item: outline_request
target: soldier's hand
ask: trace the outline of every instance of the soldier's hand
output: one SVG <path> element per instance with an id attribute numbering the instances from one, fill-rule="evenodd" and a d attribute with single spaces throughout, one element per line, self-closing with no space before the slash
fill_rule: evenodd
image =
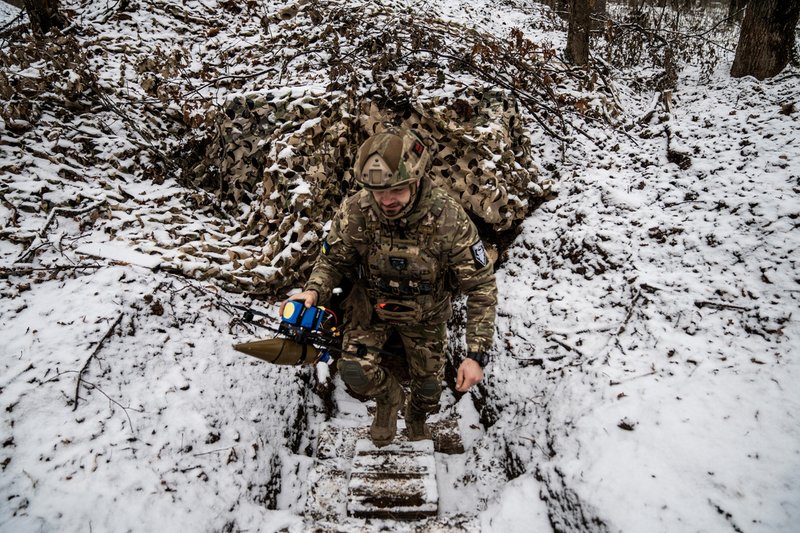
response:
<path id="1" fill-rule="evenodd" d="M 286 305 L 287 301 L 299 301 L 303 302 L 305 307 L 309 308 L 316 305 L 318 298 L 318 293 L 314 290 L 308 290 L 296 294 L 291 296 L 288 300 L 282 302 L 279 311 L 279 315 L 282 316 L 283 315 L 283 311 Z"/>
<path id="2" fill-rule="evenodd" d="M 460 392 L 467 392 L 471 386 L 481 381 L 483 377 L 483 371 L 477 361 L 467 358 L 460 365 L 457 372 L 456 390 Z"/>

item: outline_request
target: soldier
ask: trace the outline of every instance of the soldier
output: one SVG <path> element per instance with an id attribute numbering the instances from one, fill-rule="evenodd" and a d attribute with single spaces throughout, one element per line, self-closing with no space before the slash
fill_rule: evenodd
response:
<path id="1" fill-rule="evenodd" d="M 373 135 L 360 147 L 355 164 L 355 178 L 364 188 L 345 200 L 334 218 L 314 268 L 302 292 L 290 297 L 309 306 L 326 303 L 343 276 L 352 279 L 355 285 L 345 304 L 345 328 L 342 346 L 349 352 L 356 352 L 361 345 L 381 349 L 394 331 L 398 334 L 404 345 L 411 378 L 410 396 L 404 412 L 409 440 L 430 439 L 430 432 L 426 425 L 427 415 L 438 408 L 447 342 L 446 322 L 452 314 L 451 289 L 456 286 L 467 295 L 467 356 L 458 368 L 456 389 L 463 392 L 482 380 L 494 331 L 496 288 L 493 268 L 475 227 L 461 206 L 427 176 L 431 161 L 430 147 L 413 131 L 389 130 Z M 353 392 L 376 399 L 377 411 L 370 429 L 371 440 L 379 447 L 391 443 L 395 436 L 398 412 L 405 404 L 405 393 L 395 377 L 382 367 L 380 352 L 368 351 L 363 357 L 344 355 L 337 364 L 341 377 Z"/>

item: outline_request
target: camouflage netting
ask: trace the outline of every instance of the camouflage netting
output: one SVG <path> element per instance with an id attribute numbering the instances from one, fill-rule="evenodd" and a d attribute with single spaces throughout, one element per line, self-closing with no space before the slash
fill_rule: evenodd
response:
<path id="1" fill-rule="evenodd" d="M 459 200 L 473 218 L 500 232 L 526 217 L 532 200 L 545 194 L 550 184 L 537 182 L 538 173 L 531 161 L 529 139 L 522 130 L 515 102 L 503 92 L 466 87 L 451 96 L 411 99 L 406 95 L 396 94 L 378 99 L 369 95 L 355 99 L 344 93 L 310 89 L 280 89 L 235 96 L 215 118 L 218 132 L 207 146 L 204 157 L 191 170 L 195 184 L 214 191 L 225 201 L 249 206 L 245 232 L 263 237 L 264 246 L 256 250 L 230 246 L 225 236 L 205 235 L 203 240 L 186 243 L 180 249 L 185 255 L 214 260 L 203 269 L 194 261 L 192 276 L 226 276 L 231 284 L 252 291 L 297 285 L 307 276 L 315 258 L 324 225 L 344 197 L 354 189 L 351 162 L 361 142 L 388 123 L 421 130 L 437 144 L 431 177 Z M 377 101 L 408 102 L 395 108 L 381 107 Z M 219 265 L 220 260 L 231 262 L 227 274 Z"/>
<path id="2" fill-rule="evenodd" d="M 360 143 L 387 123 L 420 129 L 437 145 L 431 176 L 464 205 L 490 243 L 525 217 L 550 188 L 531 161 L 530 131 L 568 139 L 571 117 L 579 124 L 588 116 L 601 120 L 616 115 L 613 90 L 591 72 L 563 66 L 551 44 L 531 42 L 518 27 L 502 37 L 440 18 L 434 6 L 412 10 L 391 0 L 300 0 L 292 3 L 198 3 L 201 17 L 170 4 L 163 26 L 194 39 L 191 43 L 165 39 L 141 49 L 129 27 L 139 3 L 84 12 L 75 37 L 57 44 L 70 50 L 40 49 L 34 41 L 0 62 L 7 66 L 5 78 L 0 78 L 0 115 L 26 138 L 24 143 L 4 148 L 32 175 L 56 182 L 24 155 L 24 147 L 46 136 L 43 152 L 54 154 L 51 163 L 81 163 L 75 173 L 99 189 L 90 199 L 107 235 L 142 252 L 160 256 L 165 267 L 194 278 L 213 280 L 229 289 L 282 298 L 285 289 L 299 286 L 308 275 L 327 222 L 343 199 L 355 190 L 350 165 Z M 67 195 L 34 207 L 46 223 L 53 207 L 92 207 L 80 197 Z M 39 234 L 25 227 L 6 231 L 36 255 Z M 109 47 L 104 33 L 107 24 L 117 28 L 117 43 Z M 147 182 L 169 183 L 168 192 L 148 191 Z M 142 1 L 148 10 L 165 8 L 163 2 Z M 10 88 L 24 88 L 27 106 Z M 57 99 L 54 111 L 49 106 L 51 91 Z M 68 83 L 52 83 L 64 76 Z"/>
<path id="3" fill-rule="evenodd" d="M 462 203 L 490 243 L 525 217 L 550 188 L 532 162 L 529 131 L 568 139 L 573 121 L 613 119 L 618 111 L 613 91 L 597 73 L 564 66 L 550 43 L 532 43 L 518 27 L 503 37 L 440 18 L 433 5 L 413 10 L 389 0 L 301 0 L 287 4 L 200 3 L 201 17 L 170 4 L 163 26 L 195 38 L 192 43 L 165 39 L 146 49 L 137 48 L 128 10 L 140 9 L 133 4 L 84 14 L 75 37 L 42 49 L 33 40 L 10 56 L 0 54 L 6 73 L 0 80 L 0 116 L 27 139 L 5 149 L 32 175 L 43 175 L 22 148 L 46 135 L 45 152 L 54 154 L 51 163 L 80 162 L 76 176 L 86 175 L 98 190 L 91 198 L 106 233 L 130 247 L 163 258 L 163 266 L 194 278 L 212 280 L 230 289 L 278 297 L 307 278 L 327 222 L 343 199 L 355 189 L 350 167 L 358 146 L 387 123 L 422 130 L 437 146 L 431 177 Z M 51 208 L 84 206 L 85 200 L 66 196 L 33 207 L 48 221 Z M 27 228 L 10 228 L 7 233 L 36 254 L 38 234 Z M 117 27 L 120 42 L 109 47 L 97 21 Z M 178 178 L 168 194 L 147 190 L 147 179 L 159 184 Z M 164 3 L 143 0 L 148 9 L 163 9 Z M 11 88 L 24 90 L 24 103 Z"/>

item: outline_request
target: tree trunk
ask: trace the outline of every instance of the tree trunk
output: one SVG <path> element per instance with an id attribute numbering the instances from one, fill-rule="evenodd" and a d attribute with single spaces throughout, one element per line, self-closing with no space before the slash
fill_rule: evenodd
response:
<path id="1" fill-rule="evenodd" d="M 63 28 L 66 22 L 59 9 L 59 0 L 23 0 L 32 28 L 35 33 L 43 35 L 47 33 L 53 28 Z"/>
<path id="2" fill-rule="evenodd" d="M 789 62 L 795 42 L 795 29 L 800 18 L 800 0 L 761 0 L 748 2 L 734 61 L 731 70 L 731 76 L 738 77 L 750 75 L 760 80 L 777 75 Z"/>
<path id="3" fill-rule="evenodd" d="M 566 54 L 566 60 L 573 65 L 584 66 L 589 64 L 589 36 L 591 25 L 591 13 L 593 0 L 571 0 L 569 12 Z"/>

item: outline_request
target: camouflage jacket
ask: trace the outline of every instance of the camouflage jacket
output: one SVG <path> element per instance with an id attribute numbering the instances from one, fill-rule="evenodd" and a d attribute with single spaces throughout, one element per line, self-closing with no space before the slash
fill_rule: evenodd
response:
<path id="1" fill-rule="evenodd" d="M 381 216 L 370 191 L 362 190 L 346 199 L 332 221 L 331 227 L 305 288 L 317 290 L 321 305 L 329 301 L 332 290 L 345 277 L 350 278 L 364 289 L 375 312 L 371 319 L 395 323 L 443 323 L 452 315 L 451 289 L 456 287 L 467 296 L 467 345 L 469 351 L 484 351 L 490 348 L 493 339 L 497 293 L 493 266 L 488 258 L 476 228 L 461 206 L 441 188 L 434 186 L 428 178 L 423 178 L 413 208 L 406 217 L 390 221 Z"/>

